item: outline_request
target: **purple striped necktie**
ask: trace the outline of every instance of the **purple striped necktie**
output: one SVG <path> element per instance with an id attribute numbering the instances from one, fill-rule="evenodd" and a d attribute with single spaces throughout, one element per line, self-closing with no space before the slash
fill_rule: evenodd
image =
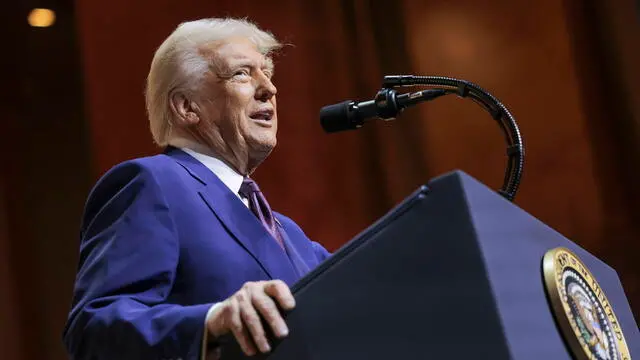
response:
<path id="1" fill-rule="evenodd" d="M 248 199 L 250 210 L 255 214 L 262 224 L 283 249 L 284 247 L 280 234 L 276 226 L 275 220 L 271 209 L 266 199 L 255 181 L 248 177 L 245 177 L 239 191 L 241 195 Z"/>

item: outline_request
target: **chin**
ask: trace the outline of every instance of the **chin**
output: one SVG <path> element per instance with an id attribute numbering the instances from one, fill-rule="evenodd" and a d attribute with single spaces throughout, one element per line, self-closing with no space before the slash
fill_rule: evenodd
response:
<path id="1" fill-rule="evenodd" d="M 274 139 L 274 141 L 269 141 L 253 142 L 249 144 L 249 161 L 247 170 L 249 174 L 253 173 L 258 166 L 268 157 L 275 147 L 276 143 Z"/>
<path id="2" fill-rule="evenodd" d="M 254 140 L 248 143 L 251 154 L 253 158 L 261 157 L 265 158 L 272 152 L 276 145 L 277 141 L 275 137 L 262 137 Z"/>

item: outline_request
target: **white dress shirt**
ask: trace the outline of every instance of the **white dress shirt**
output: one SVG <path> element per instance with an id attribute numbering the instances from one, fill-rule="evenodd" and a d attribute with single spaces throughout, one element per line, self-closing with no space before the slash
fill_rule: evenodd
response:
<path id="1" fill-rule="evenodd" d="M 202 154 L 188 148 L 184 147 L 180 149 L 193 157 L 204 165 L 216 175 L 238 198 L 242 200 L 245 205 L 248 206 L 248 199 L 242 197 L 239 193 L 244 177 L 244 176 L 240 174 L 223 161 L 217 158 L 207 155 Z"/>

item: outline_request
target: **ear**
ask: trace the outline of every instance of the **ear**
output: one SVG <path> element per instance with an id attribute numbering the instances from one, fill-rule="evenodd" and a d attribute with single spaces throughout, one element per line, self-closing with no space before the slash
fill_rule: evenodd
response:
<path id="1" fill-rule="evenodd" d="M 175 90 L 169 94 L 169 99 L 171 111 L 173 112 L 176 125 L 186 127 L 194 125 L 200 121 L 199 112 L 199 108 L 197 104 L 189 99 L 183 91 Z"/>

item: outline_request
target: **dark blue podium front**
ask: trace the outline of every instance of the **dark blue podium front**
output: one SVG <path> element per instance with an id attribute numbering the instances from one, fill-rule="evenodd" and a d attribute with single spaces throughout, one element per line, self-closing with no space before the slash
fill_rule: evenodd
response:
<path id="1" fill-rule="evenodd" d="M 298 282 L 292 289 L 297 301 L 297 308 L 285 315 L 290 328 L 289 338 L 276 342 L 272 353 L 253 358 L 312 360 L 397 359 L 574 359 L 557 324 L 545 290 L 541 261 L 547 251 L 560 246 L 572 250 L 591 271 L 603 289 L 618 319 L 632 356 L 640 357 L 640 334 L 617 274 L 613 269 L 535 218 L 463 172 L 457 171 L 435 179 L 419 189 L 386 215 L 340 249 L 328 260 Z M 223 360 L 244 358 L 234 341 L 223 344 Z"/>

